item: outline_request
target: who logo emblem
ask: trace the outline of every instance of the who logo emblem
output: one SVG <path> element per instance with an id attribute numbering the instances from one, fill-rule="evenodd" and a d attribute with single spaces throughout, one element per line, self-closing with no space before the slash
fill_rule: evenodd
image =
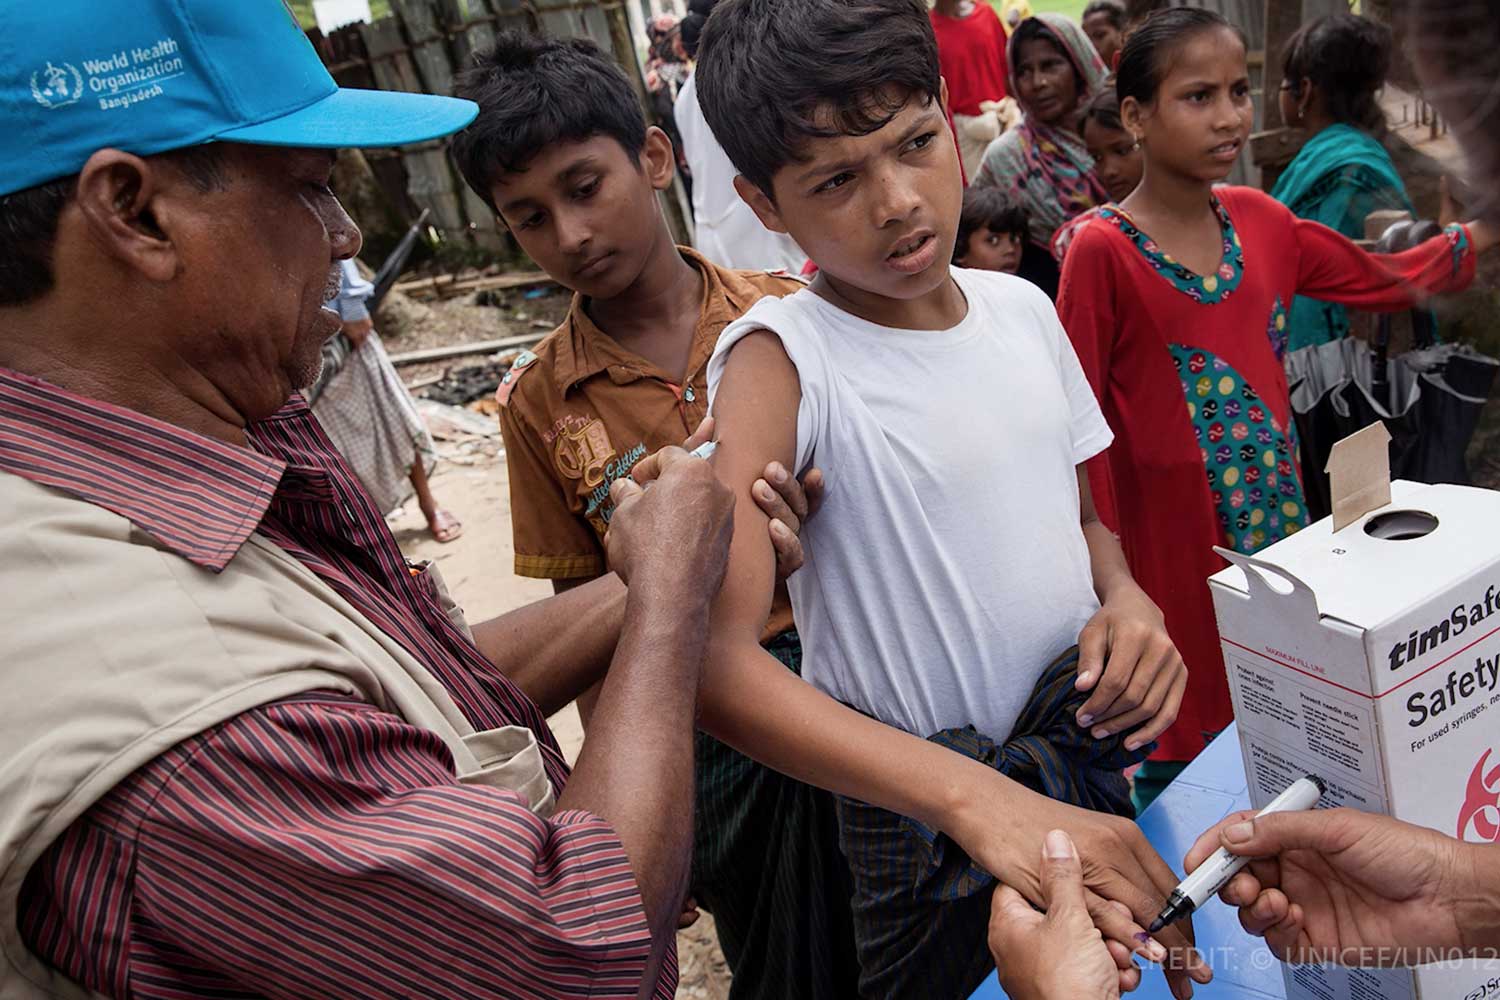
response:
<path id="1" fill-rule="evenodd" d="M 32 97 L 45 108 L 53 109 L 75 103 L 82 95 L 83 85 L 80 73 L 71 63 L 53 64 L 49 61 L 44 69 L 34 72 L 29 80 Z"/>

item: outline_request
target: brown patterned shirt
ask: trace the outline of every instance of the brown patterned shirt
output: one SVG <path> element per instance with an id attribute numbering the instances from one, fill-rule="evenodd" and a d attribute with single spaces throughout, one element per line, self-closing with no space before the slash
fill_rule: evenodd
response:
<path id="1" fill-rule="evenodd" d="M 643 457 L 665 446 L 680 444 L 707 414 L 706 365 L 722 330 L 762 296 L 786 296 L 804 286 L 800 280 L 782 272 L 739 271 L 719 267 L 688 247 L 678 249 L 704 276 L 704 296 L 687 368 L 689 377 L 681 381 L 618 344 L 592 322 L 576 294 L 566 320 L 534 349 L 517 360 L 497 392 L 509 473 L 516 574 L 549 579 L 590 579 L 607 571 L 602 539 L 613 512 L 608 489 Z M 770 635 L 791 626 L 790 606 L 780 591 L 773 608 Z"/>

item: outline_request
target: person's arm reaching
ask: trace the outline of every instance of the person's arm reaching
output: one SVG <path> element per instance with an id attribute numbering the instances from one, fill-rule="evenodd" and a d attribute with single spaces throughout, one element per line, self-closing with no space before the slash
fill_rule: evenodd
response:
<path id="1" fill-rule="evenodd" d="M 613 573 L 588 581 L 566 586 L 556 595 L 472 626 L 477 648 L 548 715 L 560 710 L 604 677 L 624 620 L 626 590 Z M 804 520 L 815 512 L 822 496 L 823 482 L 820 470 L 810 470 L 801 481 L 787 474 L 784 465 L 769 463 L 751 493 L 769 520 L 770 538 L 776 554 L 778 577 L 784 579 L 803 565 L 803 552 L 798 535 Z M 712 420 L 706 419 L 682 447 L 688 451 L 707 440 L 712 430 Z M 655 459 L 648 459 L 649 468 L 656 469 Z"/>
<path id="2" fill-rule="evenodd" d="M 1083 234 L 1065 261 L 1059 312 L 1059 363 L 1073 421 L 1081 528 L 1088 548 L 1092 581 L 1101 608 L 1080 632 L 1077 689 L 1092 692 L 1075 716 L 1079 725 L 1090 729 L 1096 739 L 1130 731 L 1124 746 L 1132 751 L 1153 741 L 1175 721 L 1187 683 L 1187 670 L 1166 628 L 1163 613 L 1134 580 L 1121 547 L 1108 522 L 1117 522 L 1108 449 L 1098 450 L 1109 440 L 1102 414 L 1111 359 L 1119 333 L 1106 232 L 1102 224 Z M 1110 512 L 1107 518 L 1098 510 L 1095 488 L 1100 488 Z"/>
<path id="3" fill-rule="evenodd" d="M 795 367 L 772 334 L 752 333 L 735 346 L 713 405 L 723 439 L 714 459 L 716 473 L 736 491 L 735 533 L 726 580 L 713 610 L 714 632 L 700 700 L 700 723 L 705 730 L 764 764 L 801 781 L 911 817 L 952 836 L 979 864 L 1033 901 L 1041 901 L 1039 861 L 1044 833 L 1065 827 L 1080 845 L 1087 875 L 1089 910 L 1106 935 L 1153 959 L 1166 956 L 1142 931 L 1175 883 L 1175 877 L 1129 820 L 1089 812 L 1036 794 L 978 762 L 867 717 L 835 701 L 791 673 L 761 649 L 757 640 L 772 598 L 773 562 L 763 516 L 750 501 L 747 487 L 768 457 L 792 467 L 800 388 Z M 1189 940 L 1175 927 L 1161 935 L 1167 946 L 1188 950 Z M 1186 960 L 1199 982 L 1210 976 L 1194 952 Z M 1179 962 L 1173 979 L 1184 976 Z"/>
<path id="4" fill-rule="evenodd" d="M 649 495 L 627 478 L 615 482 L 610 494 L 616 505 L 606 543 L 611 568 L 628 584 L 623 630 L 595 708 L 583 749 L 558 804 L 561 809 L 582 809 L 609 820 L 629 856 L 655 942 L 649 979 L 672 943 L 686 890 L 691 852 L 695 720 L 699 679 L 707 648 L 708 610 L 723 578 L 732 528 L 733 498 L 705 462 L 677 449 L 667 449 L 657 461 L 662 474 Z"/>
<path id="5" fill-rule="evenodd" d="M 1116 340 L 1120 331 L 1116 310 L 1116 300 L 1119 290 L 1110 266 L 1111 258 L 1104 223 L 1087 225 L 1076 237 L 1063 262 L 1057 305 L 1058 318 L 1067 334 L 1079 363 L 1101 407 L 1107 413 L 1108 380 Z M 1119 523 L 1110 458 L 1110 449 L 1106 449 L 1087 462 L 1091 503 L 1098 519 L 1107 529 L 1115 530 Z"/>
<path id="6" fill-rule="evenodd" d="M 1374 311 L 1389 311 L 1411 307 L 1434 295 L 1461 291 L 1473 281 L 1477 257 L 1497 244 L 1497 229 L 1485 222 L 1449 226 L 1444 232 L 1404 252 L 1389 255 L 1368 253 L 1344 236 L 1320 224 L 1295 218 L 1292 223 L 1299 261 L 1297 294 Z"/>
<path id="7" fill-rule="evenodd" d="M 635 993 L 670 998 L 676 976 L 657 976 L 655 937 L 633 874 L 635 859 L 609 821 L 589 812 L 561 808 L 546 818 L 535 815 L 517 793 L 457 781 L 449 752 L 435 735 L 353 697 L 315 692 L 251 710 L 178 745 L 133 773 L 56 840 L 28 877 L 18 922 L 31 948 L 97 992 L 122 996 L 116 970 L 160 970 L 168 983 L 185 971 L 197 983 L 270 998 L 440 996 L 498 1000 L 523 996 L 555 1000 Z M 114 930 L 100 946 L 108 956 L 115 942 L 150 940 L 160 947 L 140 964 L 124 952 L 116 964 L 77 946 L 102 919 Z"/>
<path id="8" fill-rule="evenodd" d="M 1187 668 L 1166 630 L 1163 614 L 1150 598 L 1134 581 L 1117 538 L 1097 518 L 1090 494 L 1090 475 L 1083 465 L 1077 468 L 1083 533 L 1089 549 L 1093 582 L 1102 607 L 1080 633 L 1077 689 L 1093 691 L 1076 715 L 1079 726 L 1089 727 L 1096 740 L 1133 729 L 1124 746 L 1132 751 L 1156 739 L 1174 722 L 1187 685 Z"/>

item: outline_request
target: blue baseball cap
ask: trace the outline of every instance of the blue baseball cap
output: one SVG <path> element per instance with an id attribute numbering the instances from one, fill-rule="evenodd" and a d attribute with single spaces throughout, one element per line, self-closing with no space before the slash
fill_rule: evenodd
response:
<path id="1" fill-rule="evenodd" d="M 0 135 L 0 196 L 78 172 L 93 152 L 108 147 L 146 156 L 211 141 L 319 148 L 388 146 L 425 141 L 454 132 L 471 122 L 479 110 L 473 102 L 443 96 L 338 88 L 283 0 L 132 0 L 111 4 L 93 0 L 0 0 Z"/>

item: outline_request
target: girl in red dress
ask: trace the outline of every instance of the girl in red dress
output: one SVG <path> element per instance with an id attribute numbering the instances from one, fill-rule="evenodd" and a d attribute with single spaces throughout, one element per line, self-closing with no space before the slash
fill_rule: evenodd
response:
<path id="1" fill-rule="evenodd" d="M 1329 228 L 1299 219 L 1265 194 L 1250 188 L 1213 186 L 1226 177 L 1249 136 L 1253 114 L 1243 37 L 1219 15 L 1194 7 L 1158 11 L 1130 37 L 1120 60 L 1117 84 L 1123 122 L 1144 150 L 1144 179 L 1129 196 L 1077 233 L 1065 259 L 1058 310 L 1117 438 L 1090 470 L 1092 490 L 1101 517 L 1118 532 L 1136 580 L 1164 612 L 1167 629 L 1192 672 L 1178 720 L 1137 778 L 1139 808 L 1231 721 L 1232 712 L 1207 579 L 1225 564 L 1211 549 L 1217 544 L 1250 554 L 1306 525 L 1293 419 L 1283 367 L 1287 309 L 1299 293 L 1364 309 L 1406 309 L 1419 297 L 1461 289 L 1473 278 L 1475 254 L 1496 241 L 1487 225 L 1451 226 L 1441 235 L 1401 255 L 1373 256 Z M 1097 736 L 1136 724 L 1128 713 L 1094 723 Z"/>

